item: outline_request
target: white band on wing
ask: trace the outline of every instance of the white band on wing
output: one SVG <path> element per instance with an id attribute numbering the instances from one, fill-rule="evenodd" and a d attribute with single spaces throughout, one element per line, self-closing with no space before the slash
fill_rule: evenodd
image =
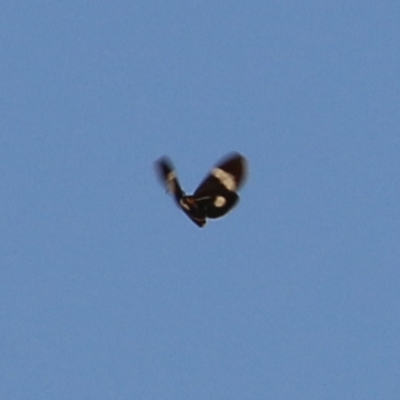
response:
<path id="1" fill-rule="evenodd" d="M 232 174 L 228 173 L 223 170 L 219 168 L 214 168 L 212 171 L 212 175 L 218 179 L 229 191 L 234 191 L 237 189 L 237 185 L 234 177 Z"/>
<path id="2" fill-rule="evenodd" d="M 171 171 L 172 172 L 169 172 L 166 178 L 166 182 L 168 190 L 172 193 L 175 193 L 176 189 L 175 181 L 176 177 L 176 176 L 175 172 Z"/>

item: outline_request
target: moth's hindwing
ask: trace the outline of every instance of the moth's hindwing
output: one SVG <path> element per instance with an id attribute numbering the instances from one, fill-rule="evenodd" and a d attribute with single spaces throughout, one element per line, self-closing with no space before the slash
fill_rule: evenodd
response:
<path id="1" fill-rule="evenodd" d="M 200 227 L 203 227 L 206 223 L 206 215 L 204 210 L 201 206 L 196 200 L 193 196 L 184 196 L 180 199 L 179 204 L 181 208 L 188 216 L 188 217 Z"/>
<path id="2" fill-rule="evenodd" d="M 239 200 L 239 196 L 234 192 L 226 190 L 217 191 L 217 192 L 210 196 L 204 197 L 195 197 L 196 203 L 199 209 L 203 210 L 204 214 L 207 218 L 217 218 L 221 217 L 227 213 L 237 204 Z"/>

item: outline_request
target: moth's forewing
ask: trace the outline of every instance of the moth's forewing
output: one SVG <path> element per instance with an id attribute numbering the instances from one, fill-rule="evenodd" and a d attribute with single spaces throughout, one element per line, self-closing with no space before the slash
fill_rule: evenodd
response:
<path id="1" fill-rule="evenodd" d="M 159 176 L 162 180 L 166 179 L 167 175 L 175 170 L 174 166 L 172 162 L 168 157 L 164 156 L 155 161 L 155 164 L 156 170 Z"/>
<path id="2" fill-rule="evenodd" d="M 200 208 L 204 210 L 206 217 L 211 218 L 218 218 L 224 215 L 232 209 L 239 201 L 239 197 L 236 192 L 244 182 L 246 175 L 247 166 L 246 159 L 238 153 L 232 153 L 216 164 L 207 177 L 202 182 L 196 190 L 193 195 Z"/>
<path id="3" fill-rule="evenodd" d="M 219 162 L 212 170 L 209 174 L 201 183 L 194 193 L 194 196 L 199 197 L 215 194 L 220 190 L 225 189 L 232 192 L 237 191 L 244 183 L 247 172 L 247 163 L 245 158 L 238 153 L 232 153 Z"/>
<path id="4" fill-rule="evenodd" d="M 238 153 L 231 153 L 218 163 L 214 169 L 218 169 L 222 170 L 226 173 L 232 175 L 234 178 L 236 187 L 233 191 L 237 191 L 243 184 L 247 175 L 247 161 L 245 157 Z"/>
<path id="5" fill-rule="evenodd" d="M 170 193 L 174 195 L 174 196 L 177 201 L 182 197 L 183 193 L 176 174 L 175 169 L 170 159 L 166 157 L 163 157 L 155 162 L 155 167 L 158 175 L 162 183 Z"/>

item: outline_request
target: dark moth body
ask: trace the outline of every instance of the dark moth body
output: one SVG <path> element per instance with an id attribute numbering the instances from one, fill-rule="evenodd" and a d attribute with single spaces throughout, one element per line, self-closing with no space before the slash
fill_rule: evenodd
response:
<path id="1" fill-rule="evenodd" d="M 227 213 L 236 205 L 239 200 L 239 196 L 236 192 L 244 182 L 246 174 L 246 159 L 241 155 L 237 153 L 232 153 L 226 157 L 217 164 L 200 184 L 192 195 L 186 195 L 180 185 L 172 163 L 168 158 L 163 157 L 156 162 L 156 167 L 161 178 L 167 189 L 174 197 L 177 204 L 188 216 L 188 217 L 200 227 L 204 227 L 207 218 L 217 218 L 221 217 Z"/>

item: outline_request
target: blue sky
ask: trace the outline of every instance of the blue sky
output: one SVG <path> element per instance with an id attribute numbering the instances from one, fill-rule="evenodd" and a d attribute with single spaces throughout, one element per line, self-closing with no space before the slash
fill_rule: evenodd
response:
<path id="1" fill-rule="evenodd" d="M 400 253 L 399 249 L 400 147 L 400 3 L 396 1 L 310 1 L 143 1 L 85 2 L 3 1 L 0 7 L 0 145 L 0 219 L 2 227 L 0 241 L 0 397 L 6 399 L 279 399 L 400 399 Z M 234 149 L 246 155 L 251 170 L 238 207 L 227 216 L 199 230 L 174 204 L 154 176 L 153 161 L 165 153 L 174 160 L 183 188 L 190 193 L 220 157 Z"/>

